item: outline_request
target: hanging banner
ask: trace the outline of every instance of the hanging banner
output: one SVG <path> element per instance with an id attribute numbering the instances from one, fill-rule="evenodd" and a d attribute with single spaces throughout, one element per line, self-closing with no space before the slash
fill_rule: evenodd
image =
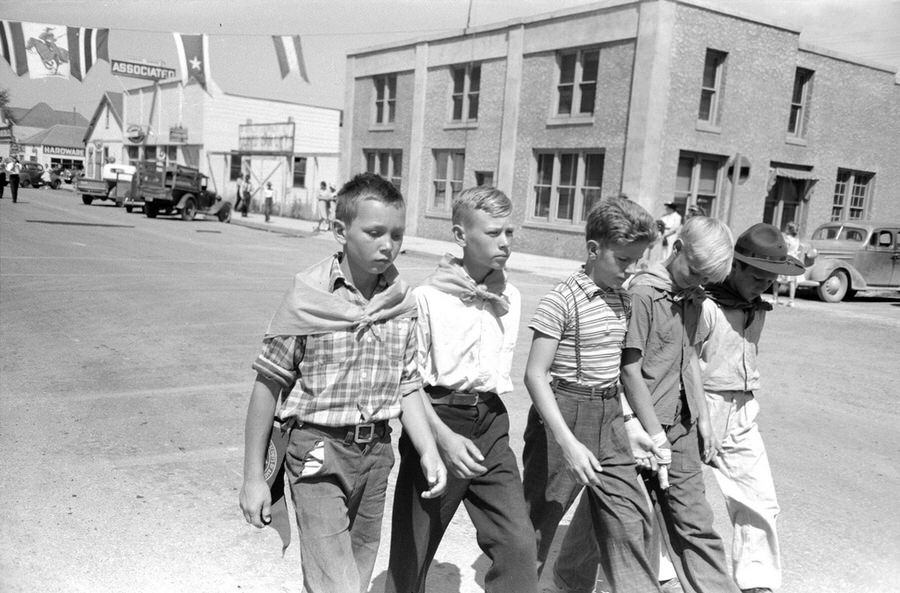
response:
<path id="1" fill-rule="evenodd" d="M 98 60 L 108 60 L 108 29 L 96 29 L 80 27 L 71 27 L 40 23 L 0 21 L 0 51 L 15 73 L 20 76 L 28 72 L 31 79 L 56 78 L 82 80 Z"/>
<path id="2" fill-rule="evenodd" d="M 160 81 L 178 78 L 176 69 L 163 66 L 122 60 L 111 59 L 111 74 L 119 76 Z"/>
<path id="3" fill-rule="evenodd" d="M 179 57 L 179 64 L 182 69 L 182 82 L 186 85 L 192 80 L 196 80 L 205 90 L 209 74 L 208 47 L 206 35 L 191 35 L 174 33 L 176 47 Z"/>
<path id="4" fill-rule="evenodd" d="M 31 79 L 56 78 L 68 79 L 70 75 L 69 39 L 67 33 L 67 27 L 49 24 L 21 22 L 27 61 L 27 70 Z"/>

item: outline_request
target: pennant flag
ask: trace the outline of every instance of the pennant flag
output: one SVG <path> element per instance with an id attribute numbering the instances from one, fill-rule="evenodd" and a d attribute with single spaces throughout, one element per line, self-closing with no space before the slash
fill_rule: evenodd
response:
<path id="1" fill-rule="evenodd" d="M 174 33 L 175 42 L 182 70 L 182 81 L 185 85 L 189 83 L 191 79 L 195 80 L 205 89 L 210 73 L 209 67 L 207 35 L 190 35 Z"/>
<path id="2" fill-rule="evenodd" d="M 49 24 L 21 22 L 21 27 L 27 66 L 27 71 L 31 79 L 54 78 L 69 79 L 70 75 L 67 27 Z"/>
<path id="3" fill-rule="evenodd" d="M 88 72 L 99 59 L 109 62 L 108 51 L 108 29 L 100 29 L 68 27 L 68 39 L 70 70 L 71 76 L 80 81 L 83 81 Z"/>
<path id="4" fill-rule="evenodd" d="M 285 78 L 293 69 L 298 72 L 305 82 L 309 82 L 303 58 L 301 44 L 301 39 L 299 35 L 292 36 L 273 36 L 276 52 L 281 72 L 282 78 Z"/>
<path id="5" fill-rule="evenodd" d="M 28 65 L 26 57 L 25 44 L 22 27 L 22 23 L 3 20 L 0 25 L 0 49 L 5 60 L 10 66 L 15 74 L 20 76 L 28 71 Z"/>

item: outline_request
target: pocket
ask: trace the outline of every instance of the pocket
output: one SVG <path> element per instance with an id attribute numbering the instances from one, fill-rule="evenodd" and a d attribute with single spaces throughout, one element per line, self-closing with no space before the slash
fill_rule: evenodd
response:
<path id="1" fill-rule="evenodd" d="M 299 474 L 301 478 L 313 476 L 322 472 L 325 462 L 325 444 L 324 440 L 318 440 L 302 460 L 302 469 Z"/>

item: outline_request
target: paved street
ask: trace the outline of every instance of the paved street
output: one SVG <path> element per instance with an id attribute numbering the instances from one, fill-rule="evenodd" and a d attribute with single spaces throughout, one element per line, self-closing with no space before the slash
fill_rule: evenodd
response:
<path id="1" fill-rule="evenodd" d="M 277 534 L 247 527 L 238 509 L 245 409 L 254 376 L 250 368 L 268 319 L 295 272 L 336 250 L 331 238 L 311 235 L 312 222 L 286 234 L 205 220 L 151 219 L 102 203 L 85 207 L 72 191 L 28 190 L 12 205 L 8 192 L 0 204 L 0 442 L 3 454 L 0 488 L 0 590 L 7 592 L 149 592 L 300 591 L 298 546 L 291 546 L 282 560 Z M 801 297 L 795 309 L 777 308 L 771 315 L 762 347 L 763 381 L 761 420 L 780 496 L 785 593 L 888 592 L 900 588 L 900 513 L 897 506 L 900 410 L 900 297 L 887 294 L 831 305 Z M 428 586 L 435 593 L 481 592 L 487 562 L 477 549 L 472 528 L 461 512 L 439 552 Z M 525 326 L 539 299 L 567 269 L 529 274 L 528 257 L 514 254 L 511 278 L 524 294 L 523 326 L 516 358 L 516 392 L 507 398 L 518 455 L 528 400 L 521 381 L 530 335 Z M 397 263 L 411 284 L 421 281 L 437 262 L 433 241 L 427 252 L 410 247 Z M 386 527 L 372 592 L 381 593 L 390 531 Z M 731 539 L 716 487 L 709 483 L 722 534 Z"/>

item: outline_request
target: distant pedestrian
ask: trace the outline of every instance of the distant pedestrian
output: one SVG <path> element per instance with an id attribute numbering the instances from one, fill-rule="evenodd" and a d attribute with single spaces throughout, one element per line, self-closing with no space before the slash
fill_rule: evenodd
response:
<path id="1" fill-rule="evenodd" d="M 325 230 L 330 230 L 331 226 L 331 208 L 333 193 L 329 190 L 328 185 L 325 181 L 321 181 L 319 189 L 317 193 L 317 207 L 319 218 L 316 226 L 314 232 L 319 233 L 322 229 L 322 224 L 325 223 Z"/>
<path id="2" fill-rule="evenodd" d="M 664 204 L 667 213 L 660 218 L 664 225 L 664 229 L 662 232 L 662 244 L 663 248 L 662 259 L 665 260 L 670 256 L 673 250 L 673 246 L 677 238 L 682 225 L 682 216 L 678 213 L 676 204 L 672 201 Z"/>
<path id="3" fill-rule="evenodd" d="M 264 191 L 264 206 L 265 222 L 270 222 L 270 218 L 272 211 L 273 207 L 274 191 L 272 188 L 272 183 L 268 182 Z"/>
<path id="4" fill-rule="evenodd" d="M 5 188 L 7 184 L 6 163 L 5 158 L 0 167 L 0 199 L 2 199 Z"/>
<path id="5" fill-rule="evenodd" d="M 247 217 L 249 208 L 252 200 L 252 188 L 250 180 L 250 175 L 249 173 L 244 176 L 241 186 L 241 195 L 242 199 L 241 208 L 241 217 Z"/>
<path id="6" fill-rule="evenodd" d="M 235 211 L 241 211 L 242 199 L 243 176 L 239 176 L 236 180 L 236 193 L 234 207 Z"/>
<path id="7" fill-rule="evenodd" d="M 789 307 L 793 307 L 798 283 L 804 279 L 804 272 L 792 275 L 779 274 L 772 284 L 773 301 L 776 305 L 779 304 L 779 295 L 781 284 L 787 284 L 789 299 L 785 305 Z M 798 228 L 795 222 L 792 221 L 787 223 L 786 227 L 782 235 L 789 256 L 802 263 L 804 259 L 803 253 L 804 249 L 800 241 L 798 234 Z"/>
<path id="8" fill-rule="evenodd" d="M 8 177 L 11 190 L 11 194 L 13 203 L 17 202 L 18 191 L 22 166 L 17 156 L 12 156 L 10 162 L 7 163 L 5 168 Z"/>

